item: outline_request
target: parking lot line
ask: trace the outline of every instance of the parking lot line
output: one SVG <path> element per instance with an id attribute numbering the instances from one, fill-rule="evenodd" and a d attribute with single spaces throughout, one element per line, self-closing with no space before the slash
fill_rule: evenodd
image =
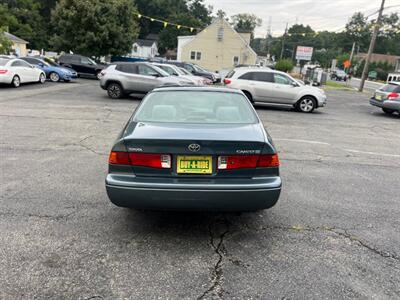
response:
<path id="1" fill-rule="evenodd" d="M 305 143 L 314 144 L 325 145 L 330 146 L 331 144 L 325 142 L 313 141 L 309 140 L 295 139 L 285 139 L 279 138 L 281 139 L 275 139 L 273 140 L 280 141 L 285 141 L 296 142 Z"/>
<path id="2" fill-rule="evenodd" d="M 374 155 L 378 156 L 393 157 L 400 158 L 400 155 L 394 154 L 379 153 L 373 152 L 363 151 L 351 149 L 342 149 L 349 152 L 350 152 L 362 154 Z"/>

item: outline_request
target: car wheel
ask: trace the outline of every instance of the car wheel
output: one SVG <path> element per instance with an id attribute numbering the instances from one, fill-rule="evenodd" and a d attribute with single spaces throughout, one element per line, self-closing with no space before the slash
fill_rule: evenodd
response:
<path id="1" fill-rule="evenodd" d="M 383 112 L 387 114 L 392 114 L 396 111 L 390 109 L 384 108 L 382 108 Z"/>
<path id="2" fill-rule="evenodd" d="M 13 87 L 17 88 L 18 86 L 19 88 L 21 81 L 20 83 L 20 79 L 19 76 L 15 75 L 12 80 L 12 83 Z"/>
<path id="3" fill-rule="evenodd" d="M 249 99 L 251 103 L 254 103 L 251 93 L 247 91 L 243 91 L 243 92 L 248 99 Z"/>
<path id="4" fill-rule="evenodd" d="M 99 72 L 96 72 L 96 77 L 99 81 L 101 78 L 101 71 L 97 71 Z"/>
<path id="5" fill-rule="evenodd" d="M 123 95 L 123 91 L 122 86 L 118 83 L 112 83 L 108 85 L 107 90 L 108 96 L 113 99 L 118 99 L 122 97 Z"/>
<path id="6" fill-rule="evenodd" d="M 297 109 L 302 112 L 307 113 L 312 113 L 316 106 L 316 102 L 313 98 L 309 97 L 305 97 L 301 99 L 300 99 L 297 104 Z"/>
<path id="7" fill-rule="evenodd" d="M 44 84 L 46 80 L 46 75 L 43 73 L 41 73 L 39 77 L 39 82 L 42 84 Z"/>
<path id="8" fill-rule="evenodd" d="M 60 78 L 59 74 L 55 72 L 51 72 L 49 76 L 50 80 L 53 82 L 57 82 L 61 79 Z"/>

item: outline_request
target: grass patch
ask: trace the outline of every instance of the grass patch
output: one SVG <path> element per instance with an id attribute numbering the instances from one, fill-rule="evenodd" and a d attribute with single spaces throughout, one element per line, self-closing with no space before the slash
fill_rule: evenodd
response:
<path id="1" fill-rule="evenodd" d="M 341 83 L 333 81 L 327 81 L 323 88 L 329 90 L 335 89 L 351 91 L 355 91 L 355 89 L 354 88 L 350 86 L 345 84 L 346 83 Z"/>

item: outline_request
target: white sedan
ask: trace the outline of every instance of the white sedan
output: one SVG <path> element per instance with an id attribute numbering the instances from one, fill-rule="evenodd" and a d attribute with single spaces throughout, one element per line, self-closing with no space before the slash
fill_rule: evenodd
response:
<path id="1" fill-rule="evenodd" d="M 184 69 L 178 67 L 178 66 L 170 64 L 158 63 L 154 63 L 152 64 L 160 68 L 165 71 L 172 76 L 178 76 L 184 78 L 188 80 L 193 84 L 203 86 L 201 85 L 213 84 L 209 82 L 211 81 L 203 77 L 197 76 L 194 75 Z"/>
<path id="2" fill-rule="evenodd" d="M 44 72 L 40 69 L 35 67 L 24 61 L 20 59 L 8 58 L 0 58 L 0 83 L 9 84 L 15 87 L 19 87 L 21 83 L 38 82 L 43 84 L 46 80 L 46 76 Z"/>

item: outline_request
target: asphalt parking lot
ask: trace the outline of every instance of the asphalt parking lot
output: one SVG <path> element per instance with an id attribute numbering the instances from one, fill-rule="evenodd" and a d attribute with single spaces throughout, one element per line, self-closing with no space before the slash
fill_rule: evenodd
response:
<path id="1" fill-rule="evenodd" d="M 104 185 L 109 150 L 115 138 L 140 100 L 134 98 L 110 100 L 95 80 L 82 80 L 66 84 L 27 85 L 17 89 L 0 87 L 0 295 L 1 299 L 285 299 L 400 299 L 400 115 L 388 116 L 368 104 L 368 95 L 350 91 L 328 90 L 328 106 L 311 114 L 302 114 L 286 109 L 257 106 L 257 110 L 279 151 L 281 162 L 281 174 L 284 181 L 283 192 L 277 205 L 270 210 L 242 214 L 204 213 L 143 212 L 115 207 L 108 201 Z"/>

